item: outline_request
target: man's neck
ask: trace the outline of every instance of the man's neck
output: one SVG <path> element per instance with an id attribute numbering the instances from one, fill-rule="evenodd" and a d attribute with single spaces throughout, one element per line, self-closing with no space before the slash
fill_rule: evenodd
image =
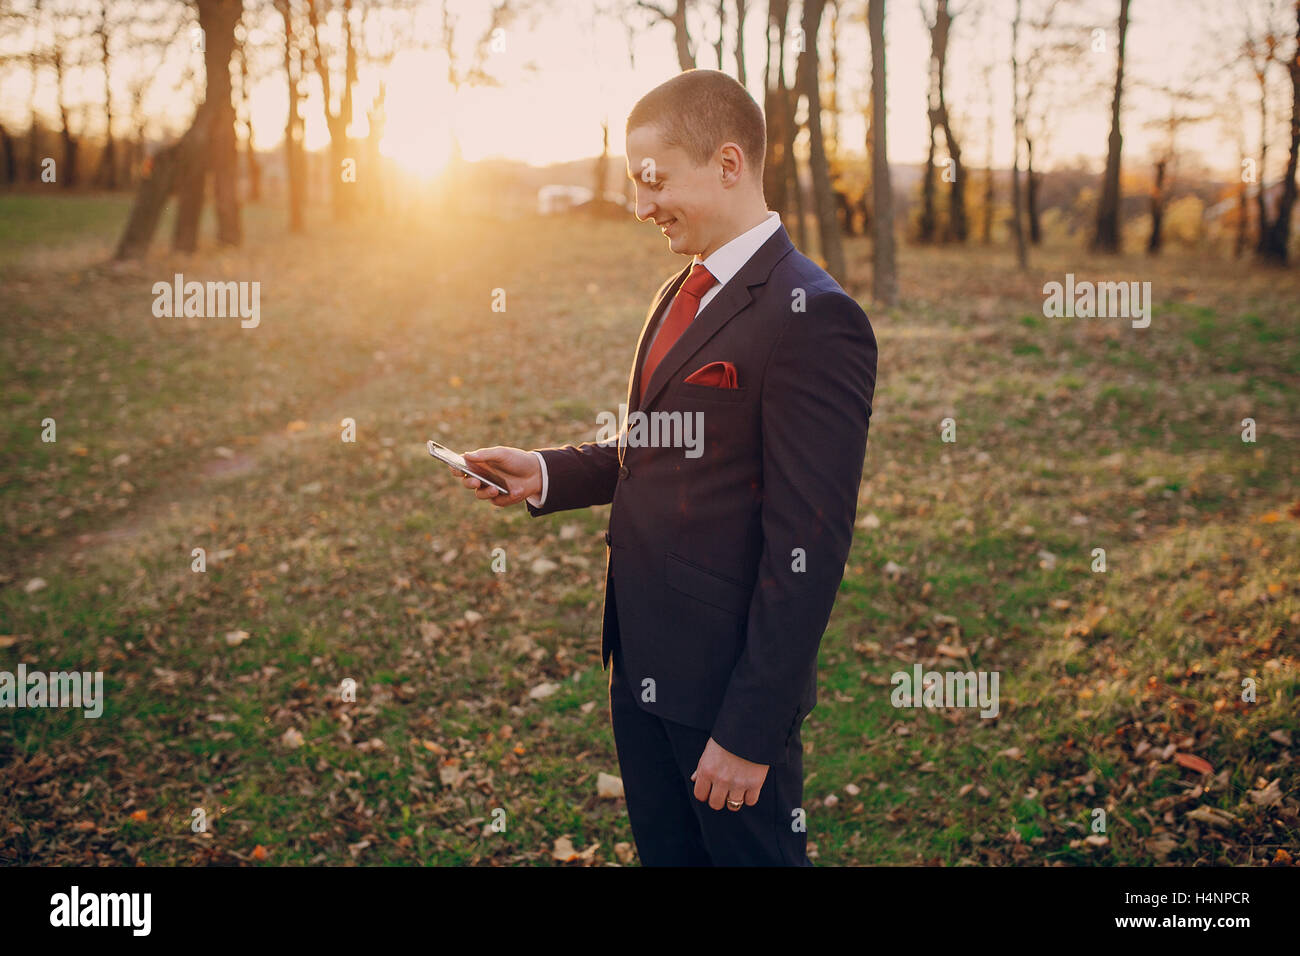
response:
<path id="1" fill-rule="evenodd" d="M 747 210 L 745 214 L 737 219 L 731 228 L 727 230 L 726 237 L 717 242 L 715 246 L 705 253 L 697 254 L 694 259 L 695 262 L 701 262 L 730 242 L 761 224 L 771 212 L 766 208 L 765 202 L 761 201 L 758 205 Z"/>

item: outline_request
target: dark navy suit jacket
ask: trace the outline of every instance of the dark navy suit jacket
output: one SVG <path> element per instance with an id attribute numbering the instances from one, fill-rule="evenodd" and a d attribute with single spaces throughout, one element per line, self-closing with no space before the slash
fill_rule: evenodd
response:
<path id="1" fill-rule="evenodd" d="M 541 507 L 527 506 L 533 516 L 612 502 L 601 657 L 607 664 L 615 644 L 620 647 L 628 681 L 643 708 L 669 720 L 708 730 L 721 747 L 749 761 L 772 765 L 785 762 L 794 732 L 816 703 L 816 657 L 850 550 L 876 377 L 877 343 L 867 315 L 824 270 L 796 250 L 782 226 L 698 314 L 652 373 L 643 403 L 637 401 L 647 341 L 689 271 L 689 265 L 660 288 L 642 330 L 628 388 L 628 411 L 703 413 L 703 451 L 693 459 L 684 449 L 632 443 L 625 425 L 616 439 L 540 450 L 548 469 L 548 494 Z M 739 388 L 731 389 L 683 382 L 694 371 L 715 360 L 733 363 Z"/>

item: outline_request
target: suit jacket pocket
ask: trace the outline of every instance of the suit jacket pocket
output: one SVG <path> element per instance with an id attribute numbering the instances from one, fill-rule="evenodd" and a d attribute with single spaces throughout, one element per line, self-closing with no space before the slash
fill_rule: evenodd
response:
<path id="1" fill-rule="evenodd" d="M 714 401 L 734 403 L 743 401 L 749 396 L 747 387 L 730 388 L 682 382 L 674 386 L 674 390 L 679 392 L 683 397 L 697 398 Z"/>
<path id="2" fill-rule="evenodd" d="M 668 586 L 691 597 L 733 614 L 745 615 L 750 603 L 750 590 L 742 585 L 668 551 L 665 560 L 665 573 Z"/>

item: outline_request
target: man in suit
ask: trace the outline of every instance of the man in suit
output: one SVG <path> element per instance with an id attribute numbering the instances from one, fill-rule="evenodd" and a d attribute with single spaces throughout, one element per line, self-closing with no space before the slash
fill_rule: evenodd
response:
<path id="1" fill-rule="evenodd" d="M 639 100 L 627 122 L 628 174 L 636 182 L 636 218 L 658 225 L 673 251 L 693 260 L 659 289 L 643 327 L 629 381 L 627 420 L 614 439 L 531 451 L 496 446 L 465 455 L 505 479 L 508 497 L 465 475 L 463 484 L 500 507 L 526 501 L 532 516 L 611 503 L 601 661 L 610 667 L 611 716 L 630 820 L 642 862 L 647 865 L 807 865 L 800 726 L 816 701 L 816 657 L 849 553 L 876 376 L 877 346 L 867 315 L 825 271 L 794 249 L 777 213 L 767 210 L 761 187 L 766 134 L 762 111 L 741 85 L 721 72 L 692 69 L 661 85 Z M 685 450 L 679 423 L 702 425 L 702 446 Z"/>

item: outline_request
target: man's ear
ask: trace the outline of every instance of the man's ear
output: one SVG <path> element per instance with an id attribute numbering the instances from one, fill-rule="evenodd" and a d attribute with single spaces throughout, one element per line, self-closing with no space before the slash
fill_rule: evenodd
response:
<path id="1" fill-rule="evenodd" d="M 744 154 L 739 145 L 733 142 L 725 142 L 719 149 L 719 160 L 718 165 L 722 182 L 724 187 L 730 188 L 739 184 L 744 175 L 746 166 Z"/>

